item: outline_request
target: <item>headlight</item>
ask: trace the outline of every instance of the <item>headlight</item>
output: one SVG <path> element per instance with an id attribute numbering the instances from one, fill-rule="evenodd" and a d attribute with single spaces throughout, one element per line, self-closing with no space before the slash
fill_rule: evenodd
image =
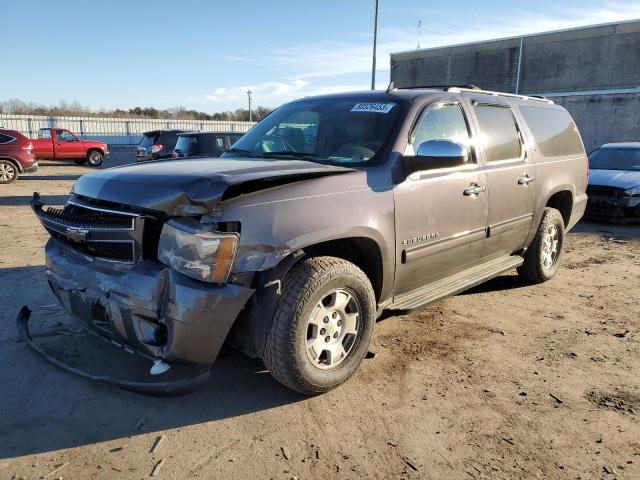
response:
<path id="1" fill-rule="evenodd" d="M 640 196 L 640 186 L 638 186 L 627 190 L 625 190 L 625 194 L 631 197 L 636 196 Z"/>
<path id="2" fill-rule="evenodd" d="M 222 233 L 213 231 L 213 227 L 201 224 L 192 219 L 173 219 L 164 224 L 161 234 L 158 249 L 158 259 L 165 264 L 178 271 L 195 279 L 213 283 L 225 283 L 233 265 L 239 235 L 235 233 Z"/>

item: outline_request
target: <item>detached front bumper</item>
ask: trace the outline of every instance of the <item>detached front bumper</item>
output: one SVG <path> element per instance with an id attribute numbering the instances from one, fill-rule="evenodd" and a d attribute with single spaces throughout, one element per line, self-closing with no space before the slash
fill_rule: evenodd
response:
<path id="1" fill-rule="evenodd" d="M 81 320 L 95 331 L 114 340 L 122 342 L 136 350 L 151 357 L 197 364 L 209 365 L 214 362 L 235 320 L 254 291 L 250 288 L 231 284 L 218 286 L 205 284 L 191 279 L 157 262 L 145 261 L 130 265 L 92 259 L 51 237 L 45 247 L 46 267 L 49 284 L 67 312 Z"/>

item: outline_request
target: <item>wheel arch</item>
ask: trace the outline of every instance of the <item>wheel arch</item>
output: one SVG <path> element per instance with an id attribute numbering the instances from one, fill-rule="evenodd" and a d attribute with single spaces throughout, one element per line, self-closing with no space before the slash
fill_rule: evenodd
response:
<path id="1" fill-rule="evenodd" d="M 13 164 L 17 169 L 19 173 L 23 173 L 23 169 L 21 165 L 17 160 L 12 157 L 6 156 L 1 156 L 0 154 L 0 160 L 6 160 Z"/>
<path id="2" fill-rule="evenodd" d="M 570 221 L 573 204 L 573 194 L 571 190 L 567 189 L 561 189 L 550 195 L 546 203 L 546 207 L 554 208 L 562 213 L 561 214 L 566 228 Z"/>
<path id="3" fill-rule="evenodd" d="M 376 300 L 380 305 L 386 287 L 384 280 L 385 272 L 383 247 L 371 236 L 356 235 L 352 236 L 324 239 L 308 243 L 304 247 L 296 249 L 271 268 L 256 272 L 253 281 L 254 294 L 235 323 L 228 337 L 228 342 L 250 356 L 258 357 L 262 354 L 267 334 L 271 326 L 277 300 L 281 292 L 282 282 L 292 267 L 305 257 L 316 256 L 333 256 L 349 261 L 359 267 L 371 281 Z"/>
<path id="4" fill-rule="evenodd" d="M 87 148 L 86 155 L 87 156 L 89 156 L 91 152 L 95 151 L 99 152 L 104 158 L 105 153 L 104 149 L 101 147 L 94 146 Z"/>

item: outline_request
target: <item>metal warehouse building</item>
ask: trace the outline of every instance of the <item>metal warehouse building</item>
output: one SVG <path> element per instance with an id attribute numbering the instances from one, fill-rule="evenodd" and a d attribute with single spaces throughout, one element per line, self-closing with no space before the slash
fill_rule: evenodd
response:
<path id="1" fill-rule="evenodd" d="M 531 95 L 543 95 L 564 106 L 570 111 L 579 126 L 588 152 L 602 143 L 624 141 L 640 141 L 640 20 L 635 20 L 466 44 L 409 51 L 391 54 L 391 79 L 398 88 L 437 85 L 476 85 L 484 89 Z"/>

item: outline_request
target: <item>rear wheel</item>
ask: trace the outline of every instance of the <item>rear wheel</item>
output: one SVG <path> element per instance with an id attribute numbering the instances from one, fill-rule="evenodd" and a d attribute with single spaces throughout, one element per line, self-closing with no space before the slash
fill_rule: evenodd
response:
<path id="1" fill-rule="evenodd" d="M 19 177 L 19 172 L 16 166 L 12 162 L 5 160 L 0 159 L 0 184 L 6 184 L 14 182 Z"/>
<path id="2" fill-rule="evenodd" d="M 517 270 L 519 275 L 523 278 L 534 283 L 542 283 L 552 278 L 556 273 L 559 267 L 564 248 L 564 221 L 560 212 L 553 208 L 546 208 L 534 239 L 525 253 L 524 257 L 525 261 Z"/>
<path id="3" fill-rule="evenodd" d="M 304 394 L 318 394 L 329 390 L 343 383 L 356 371 L 367 352 L 375 320 L 376 305 L 375 296 L 369 279 L 357 266 L 345 260 L 334 257 L 312 257 L 302 261 L 294 267 L 285 279 L 282 294 L 278 301 L 272 325 L 267 337 L 263 359 L 271 374 L 285 386 Z"/>
<path id="4" fill-rule="evenodd" d="M 93 150 L 95 151 L 90 151 L 87 155 L 86 162 L 89 166 L 96 167 L 101 165 L 103 161 L 103 155 L 101 152 L 97 151 Z"/>

